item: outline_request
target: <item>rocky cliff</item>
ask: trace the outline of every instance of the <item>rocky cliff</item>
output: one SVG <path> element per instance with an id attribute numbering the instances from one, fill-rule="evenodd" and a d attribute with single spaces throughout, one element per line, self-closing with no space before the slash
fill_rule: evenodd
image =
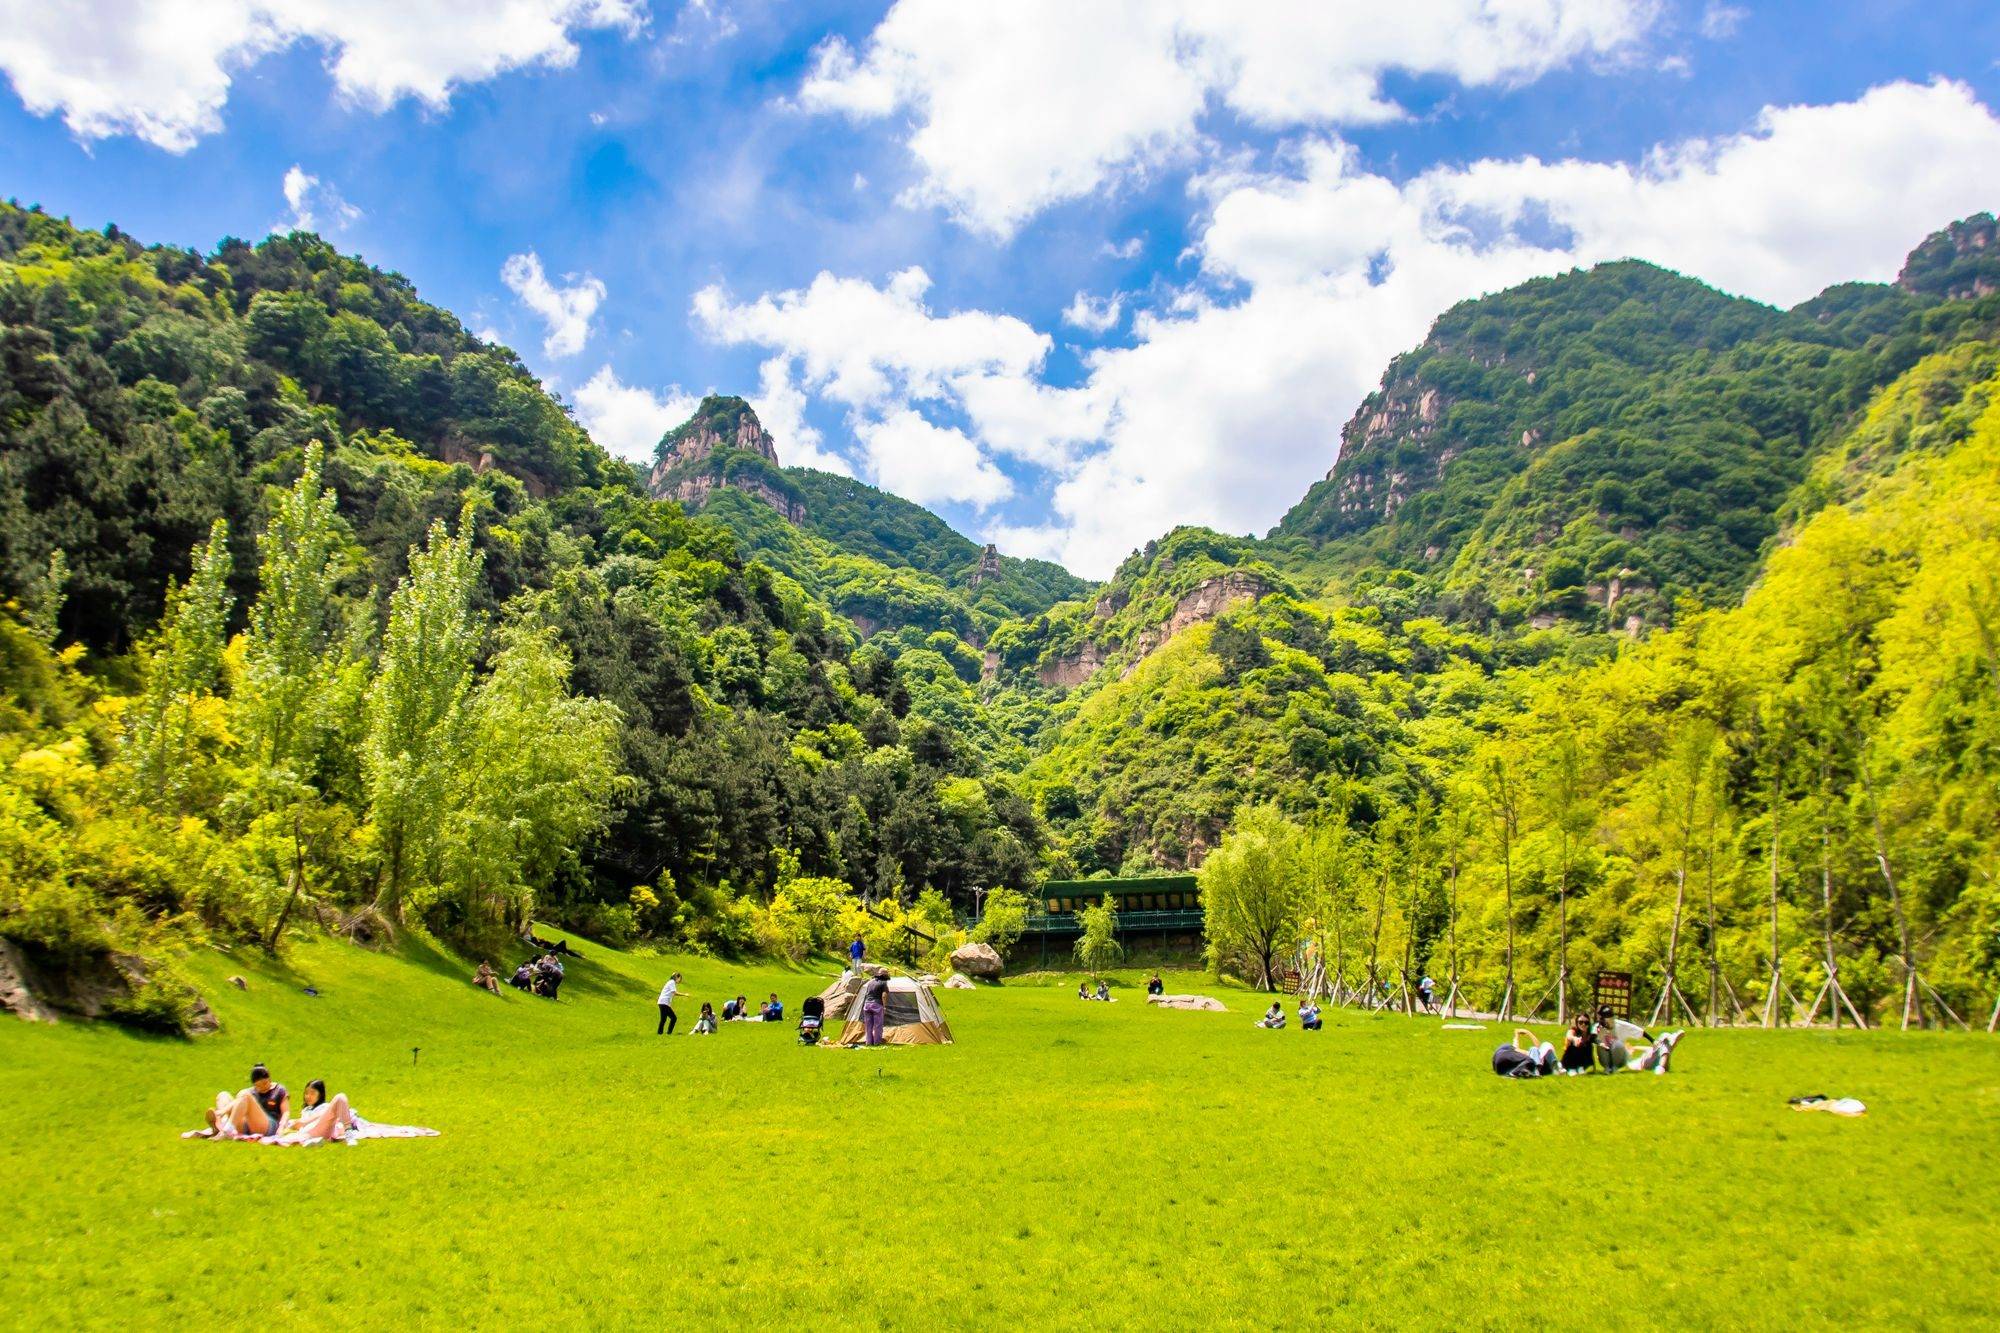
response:
<path id="1" fill-rule="evenodd" d="M 1908 257 L 1897 279 L 1897 286 L 1911 294 L 1949 300 L 1972 300 L 2000 291 L 2000 227 L 1992 213 L 1981 213 L 1954 223 L 1928 237 Z"/>
<path id="2" fill-rule="evenodd" d="M 805 520 L 805 506 L 783 477 L 773 441 L 746 400 L 733 396 L 704 397 L 694 416 L 663 436 L 657 447 L 655 462 L 648 476 L 648 489 L 656 498 L 674 499 L 691 508 L 699 508 L 716 488 L 727 486 L 758 497 L 795 525 Z"/>

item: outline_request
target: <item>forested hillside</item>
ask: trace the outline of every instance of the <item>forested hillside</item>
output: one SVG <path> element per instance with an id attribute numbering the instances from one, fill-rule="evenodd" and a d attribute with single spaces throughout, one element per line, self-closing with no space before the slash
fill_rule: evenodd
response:
<path id="1" fill-rule="evenodd" d="M 717 396 L 665 438 L 648 473 L 611 460 L 506 350 L 483 344 L 409 286 L 302 233 L 196 255 L 7 206 L 0 225 L 0 936 L 45 958 L 145 957 L 133 1015 L 172 1026 L 191 1011 L 172 959 L 205 939 L 282 946 L 290 931 L 424 929 L 455 943 L 485 942 L 540 913 L 604 937 L 795 955 L 916 912 L 943 936 L 984 891 L 1070 877 L 1200 868 L 1216 964 L 1256 979 L 1309 938 L 1354 978 L 1457 969 L 1488 998 L 1523 1006 L 1560 981 L 1614 966 L 1721 1008 L 1763 996 L 1774 956 L 1799 988 L 1816 987 L 1831 956 L 1859 1009 L 1974 1002 L 1994 984 L 2000 862 L 2000 302 L 1990 217 L 1925 240 L 1895 286 L 1847 285 L 1780 312 L 1634 261 L 1538 281 L 1452 309 L 1355 415 L 1332 471 L 1265 540 L 1181 527 L 1136 551 L 1102 587 L 979 547 L 918 507 L 850 479 L 784 467 L 747 402 Z"/>
<path id="2" fill-rule="evenodd" d="M 5 708 L 0 717 L 0 934 L 55 955 L 130 949 L 162 959 L 200 937 L 278 939 L 299 921 L 407 921 L 470 942 L 519 926 L 533 906 L 598 931 L 741 949 L 800 926 L 767 906 L 774 887 L 842 883 L 888 896 L 1026 881 L 1038 862 L 1040 822 L 971 738 L 925 717 L 896 663 L 880 651 L 853 652 L 851 631 L 823 601 L 741 551 L 727 529 L 646 497 L 633 470 L 605 456 L 505 350 L 484 346 L 396 279 L 300 234 L 198 254 L 98 233 L 11 205 L 0 212 L 0 591 L 7 598 Z M 150 995 L 172 1009 L 171 968 L 155 968 Z"/>

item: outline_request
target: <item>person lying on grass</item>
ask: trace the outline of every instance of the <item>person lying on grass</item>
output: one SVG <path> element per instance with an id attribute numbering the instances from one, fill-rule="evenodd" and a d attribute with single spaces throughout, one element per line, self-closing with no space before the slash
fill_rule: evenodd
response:
<path id="1" fill-rule="evenodd" d="M 1517 1028 L 1511 1041 L 1498 1046 L 1492 1056 L 1493 1071 L 1499 1076 L 1515 1078 L 1534 1078 L 1554 1075 L 1558 1066 L 1558 1055 L 1552 1043 L 1539 1041 L 1529 1029 Z"/>
<path id="2" fill-rule="evenodd" d="M 717 1018 L 711 1002 L 702 1002 L 696 1025 L 691 1031 L 691 1035 L 713 1035 L 717 1030 Z"/>
<path id="3" fill-rule="evenodd" d="M 1299 1015 L 1302 1030 L 1317 1031 L 1322 1029 L 1323 1023 L 1319 1006 L 1313 1001 L 1309 999 L 1300 1004 Z"/>
<path id="4" fill-rule="evenodd" d="M 1257 1024 L 1260 1028 L 1271 1029 L 1281 1029 L 1285 1026 L 1286 1018 L 1281 1002 L 1274 1000 L 1270 1008 Z"/>
<path id="5" fill-rule="evenodd" d="M 251 1071 L 251 1086 L 233 1096 L 225 1091 L 218 1093 L 214 1105 L 205 1114 L 209 1131 L 216 1137 L 232 1138 L 273 1136 L 279 1132 L 291 1109 L 289 1094 L 286 1088 L 273 1080 L 267 1067 L 259 1062 Z"/>

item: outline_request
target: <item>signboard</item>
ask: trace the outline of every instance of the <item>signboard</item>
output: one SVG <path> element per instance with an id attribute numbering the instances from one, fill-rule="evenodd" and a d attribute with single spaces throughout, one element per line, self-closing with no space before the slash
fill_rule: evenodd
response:
<path id="1" fill-rule="evenodd" d="M 1629 1019 L 1631 1015 L 1632 979 L 1630 973 L 1612 972 L 1601 972 L 1596 975 L 1594 986 L 1594 1008 L 1607 1009 L 1615 1016 Z"/>

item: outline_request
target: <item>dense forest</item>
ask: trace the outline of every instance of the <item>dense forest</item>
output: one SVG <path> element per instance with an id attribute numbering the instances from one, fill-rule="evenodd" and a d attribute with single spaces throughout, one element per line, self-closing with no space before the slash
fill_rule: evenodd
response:
<path id="1" fill-rule="evenodd" d="M 192 1003 L 172 960 L 209 940 L 280 948 L 298 930 L 423 931 L 470 949 L 549 918 L 601 938 L 801 956 L 850 928 L 882 933 L 914 913 L 942 940 L 970 927 L 1003 941 L 1036 881 L 1199 868 L 1215 965 L 1259 981 L 1308 946 L 1354 985 L 1393 986 L 1424 970 L 1519 1010 L 1615 967 L 1684 1010 L 1759 1008 L 1777 978 L 1810 1002 L 1833 965 L 1856 1013 L 1931 1016 L 1989 1001 L 2000 967 L 2000 294 L 1991 218 L 1968 219 L 1921 244 L 1896 285 L 1848 284 L 1781 312 L 1634 261 L 1541 280 L 1449 310 L 1348 424 L 1330 474 L 1263 540 L 1183 527 L 1136 551 L 1104 586 L 985 551 L 920 508 L 851 479 L 778 466 L 732 398 L 665 438 L 653 476 L 610 458 L 520 364 L 387 275 L 305 233 L 191 253 L 4 206 L 0 234 L 0 936 L 53 960 L 128 953 L 149 963 L 131 1015 L 173 1027 Z"/>

